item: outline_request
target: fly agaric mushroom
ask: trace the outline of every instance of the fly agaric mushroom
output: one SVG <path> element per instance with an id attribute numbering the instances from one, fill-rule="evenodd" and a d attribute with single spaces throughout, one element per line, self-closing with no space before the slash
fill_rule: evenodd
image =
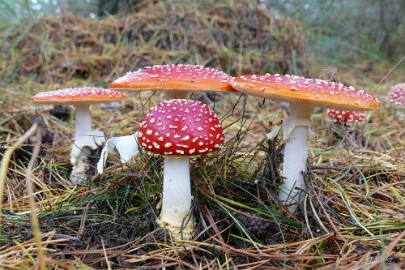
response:
<path id="1" fill-rule="evenodd" d="M 332 109 L 328 109 L 327 112 L 328 117 L 334 122 L 338 122 L 350 124 L 354 124 L 363 122 L 365 119 L 366 115 L 364 111 L 349 111 Z"/>
<path id="2" fill-rule="evenodd" d="M 405 107 L 405 83 L 401 83 L 393 86 L 389 89 L 388 96 L 388 101 L 394 106 L 398 108 L 397 112 L 396 113 L 401 119 L 405 117 L 403 110 Z"/>
<path id="3" fill-rule="evenodd" d="M 389 89 L 388 96 L 388 101 L 395 106 L 401 107 L 405 107 L 405 83 L 400 83 L 393 86 Z"/>
<path id="4" fill-rule="evenodd" d="M 340 126 L 332 125 L 331 134 L 331 138 L 336 137 L 344 138 L 348 146 L 354 147 L 358 147 L 356 132 L 356 124 L 359 124 L 365 121 L 366 117 L 366 113 L 363 111 L 348 111 L 344 110 L 328 109 L 327 112 L 327 116 L 335 123 L 340 123 Z"/>
<path id="5" fill-rule="evenodd" d="M 281 187 L 279 198 L 281 202 L 290 205 L 289 210 L 292 213 L 296 211 L 296 204 L 301 201 L 300 190 L 305 190 L 305 185 L 302 173 L 306 171 L 306 163 L 308 155 L 308 141 L 310 133 L 311 119 L 311 114 L 314 107 L 322 107 L 347 110 L 374 110 L 380 107 L 379 102 L 370 95 L 361 90 L 356 90 L 352 87 L 344 86 L 343 84 L 314 79 L 307 79 L 302 77 L 286 75 L 284 76 L 267 74 L 265 75 L 245 75 L 236 77 L 231 83 L 234 88 L 247 94 L 264 98 L 280 101 L 286 101 L 290 103 L 290 114 L 284 122 L 282 127 L 285 144 L 283 164 L 283 175 L 285 179 Z M 279 129 L 273 131 L 267 135 L 271 139 L 277 134 Z"/>
<path id="6" fill-rule="evenodd" d="M 139 91 L 146 90 L 165 91 L 170 98 L 185 98 L 188 92 L 205 92 L 209 91 L 222 92 L 238 92 L 232 88 L 229 82 L 232 77 L 223 72 L 210 68 L 198 65 L 188 65 L 180 64 L 178 65 L 158 65 L 146 67 L 133 72 L 129 72 L 124 76 L 115 80 L 110 85 L 111 89 L 122 90 L 130 90 Z M 126 156 L 126 158 L 130 158 L 138 154 L 138 150 L 136 146 L 133 150 L 122 147 L 127 143 L 120 140 L 125 141 L 132 140 L 133 136 L 114 137 L 108 140 L 102 152 L 102 156 L 97 165 L 97 169 L 100 174 L 103 173 L 103 169 L 108 155 L 115 148 L 121 156 L 121 161 L 123 161 L 122 156 Z M 130 144 L 135 146 L 136 144 Z"/>
<path id="7" fill-rule="evenodd" d="M 213 91 L 222 92 L 237 92 L 230 86 L 229 81 L 232 77 L 223 72 L 210 68 L 198 65 L 190 65 L 181 64 L 177 65 L 158 65 L 146 67 L 133 72 L 129 72 L 124 76 L 115 80 L 110 85 L 111 89 L 130 90 L 149 90 L 164 91 L 168 94 L 170 98 L 185 98 L 188 92 L 194 91 L 201 92 Z"/>
<path id="8" fill-rule="evenodd" d="M 163 202 L 158 224 L 162 227 L 167 227 L 171 232 L 175 239 L 183 238 L 187 239 L 190 238 L 193 232 L 193 220 L 190 212 L 191 202 L 190 171 L 189 158 L 193 156 L 197 156 L 218 150 L 224 143 L 224 136 L 221 124 L 214 112 L 206 105 L 196 101 L 184 99 L 174 99 L 165 101 L 152 108 L 143 120 L 138 130 L 138 140 L 139 144 L 145 151 L 164 156 Z M 191 217 L 187 223 L 185 218 L 189 215 Z"/>
<path id="9" fill-rule="evenodd" d="M 75 118 L 76 122 L 74 143 L 72 147 L 70 160 L 73 167 L 70 179 L 73 184 L 81 184 L 86 178 L 86 174 L 85 172 L 87 165 L 84 160 L 89 153 L 89 149 L 94 150 L 105 141 L 104 133 L 100 131 L 91 131 L 91 118 L 89 110 L 90 104 L 97 103 L 101 103 L 115 101 L 121 101 L 127 97 L 123 94 L 113 90 L 88 87 L 82 87 L 80 88 L 68 88 L 57 90 L 38 93 L 32 97 L 32 103 L 49 104 L 73 105 L 75 108 Z"/>

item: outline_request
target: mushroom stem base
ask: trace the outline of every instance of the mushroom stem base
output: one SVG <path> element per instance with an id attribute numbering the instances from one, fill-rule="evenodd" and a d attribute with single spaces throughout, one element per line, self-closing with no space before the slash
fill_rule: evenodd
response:
<path id="1" fill-rule="evenodd" d="M 179 226 L 171 224 L 170 224 L 159 218 L 156 223 L 162 228 L 169 230 L 171 235 L 173 239 L 178 240 L 176 239 L 191 240 L 194 232 L 194 221 L 192 217 L 191 217 L 190 221 L 188 221 L 187 225 L 183 227 L 184 226 Z"/>
<path id="2" fill-rule="evenodd" d="M 75 185 L 79 185 L 83 184 L 87 181 L 89 176 L 88 176 L 86 172 L 88 171 L 90 165 L 87 161 L 87 159 L 91 152 L 91 149 L 87 147 L 83 147 L 80 152 L 79 156 L 77 157 L 76 162 L 73 167 L 71 172 L 70 179 L 71 183 Z"/>

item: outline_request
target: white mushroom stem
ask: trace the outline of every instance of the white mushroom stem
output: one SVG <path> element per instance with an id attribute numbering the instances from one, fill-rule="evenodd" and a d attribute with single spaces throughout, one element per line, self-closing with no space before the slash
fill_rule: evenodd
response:
<path id="1" fill-rule="evenodd" d="M 165 94 L 167 98 L 172 99 L 186 99 L 188 92 L 189 91 L 172 90 L 168 91 L 165 91 Z"/>
<path id="2" fill-rule="evenodd" d="M 123 165 L 139 154 L 138 143 L 137 139 L 138 135 L 138 132 L 136 132 L 132 135 L 116 137 L 113 137 L 107 140 L 104 146 L 100 155 L 100 158 L 97 164 L 97 170 L 99 174 L 103 174 L 107 159 L 109 154 L 115 153 L 115 148 L 120 156 L 120 160 Z"/>
<path id="3" fill-rule="evenodd" d="M 171 231 L 175 239 L 181 239 L 179 238 L 190 239 L 193 229 L 193 218 L 187 219 L 190 214 L 191 202 L 190 172 L 189 157 L 166 157 L 164 160 L 163 198 L 162 207 L 158 223 L 161 227 L 165 227 Z"/>
<path id="4" fill-rule="evenodd" d="M 89 104 L 75 104 L 75 118 L 76 124 L 75 135 L 75 139 L 76 139 L 80 136 L 85 134 L 91 131 L 91 118 L 89 110 Z"/>
<path id="5" fill-rule="evenodd" d="M 308 154 L 308 142 L 310 131 L 310 117 L 313 108 L 300 105 L 290 104 L 290 115 L 283 125 L 284 137 L 286 141 L 284 152 L 283 167 L 283 175 L 285 179 L 281 186 L 279 195 L 279 199 L 282 203 L 290 205 L 289 210 L 290 213 L 295 213 L 297 206 L 302 200 L 301 191 L 306 189 L 303 177 L 303 172 L 306 172 L 306 165 Z"/>

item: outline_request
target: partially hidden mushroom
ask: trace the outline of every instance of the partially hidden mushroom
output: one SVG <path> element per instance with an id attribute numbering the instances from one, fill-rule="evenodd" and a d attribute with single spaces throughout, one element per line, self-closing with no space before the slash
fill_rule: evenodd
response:
<path id="1" fill-rule="evenodd" d="M 392 105 L 400 107 L 405 107 L 405 83 L 401 83 L 391 86 L 388 92 L 388 100 Z"/>
<path id="2" fill-rule="evenodd" d="M 344 110 L 328 109 L 327 111 L 327 115 L 332 121 L 336 123 L 337 122 L 345 124 L 355 124 L 364 122 L 364 121 L 366 117 L 366 113 L 363 111 L 348 111 Z"/>
<path id="3" fill-rule="evenodd" d="M 395 114 L 400 117 L 398 118 L 404 119 L 405 117 L 405 83 L 401 83 L 391 86 L 388 92 L 388 101 L 394 108 L 395 106 Z"/>
<path id="4" fill-rule="evenodd" d="M 359 124 L 364 122 L 366 118 L 366 113 L 363 111 L 348 111 L 344 110 L 328 109 L 326 113 L 328 117 L 333 123 L 330 130 L 331 131 L 331 138 L 339 137 L 344 139 L 347 147 L 358 147 L 358 136 L 356 135 L 358 132 L 357 128 Z"/>
<path id="5" fill-rule="evenodd" d="M 164 155 L 163 203 L 158 223 L 161 227 L 169 229 L 175 239 L 188 239 L 192 236 L 193 232 L 194 223 L 190 207 L 191 207 L 190 169 L 189 158 L 218 151 L 224 142 L 224 136 L 222 126 L 219 120 L 213 111 L 206 105 L 199 102 L 185 99 L 174 99 L 160 103 L 151 109 L 143 120 L 138 130 L 138 141 L 140 146 L 146 151 L 156 155 Z"/>
<path id="6" fill-rule="evenodd" d="M 87 179 L 86 172 L 88 165 L 86 159 L 90 151 L 95 149 L 104 143 L 105 139 L 104 133 L 101 131 L 92 130 L 91 125 L 91 117 L 89 109 L 90 104 L 124 100 L 127 97 L 123 94 L 113 90 L 90 87 L 82 87 L 78 88 L 68 88 L 38 93 L 31 98 L 33 103 L 44 104 L 74 105 L 75 110 L 75 134 L 74 141 L 71 152 L 70 160 L 73 167 L 70 178 L 70 181 L 74 184 L 81 184 Z"/>
<path id="7" fill-rule="evenodd" d="M 128 72 L 123 76 L 117 79 L 111 83 L 110 87 L 115 90 L 138 91 L 144 91 L 148 90 L 159 91 L 164 91 L 169 98 L 185 98 L 189 92 L 238 92 L 229 85 L 232 77 L 225 73 L 216 69 L 202 66 L 201 65 L 173 64 L 171 65 L 157 65 L 145 67 L 135 71 Z M 132 140 L 133 135 L 121 137 L 114 137 L 108 140 L 102 152 L 102 157 L 97 165 L 97 169 L 99 173 L 103 173 L 103 169 L 109 152 L 110 154 L 116 149 L 121 156 L 123 155 L 128 158 L 136 156 L 138 153 L 137 148 L 133 151 L 124 147 L 119 147 L 125 145 L 120 142 L 121 138 L 126 141 Z M 122 157 L 120 161 L 124 161 Z"/>
<path id="8" fill-rule="evenodd" d="M 342 84 L 316 79 L 309 79 L 297 76 L 272 74 L 264 75 L 244 75 L 236 77 L 231 83 L 234 88 L 249 95 L 280 101 L 285 101 L 290 103 L 290 112 L 288 117 L 284 120 L 281 128 L 278 128 L 268 134 L 268 139 L 273 139 L 282 128 L 283 140 L 285 144 L 283 162 L 283 175 L 284 179 L 279 194 L 279 200 L 283 203 L 289 205 L 289 210 L 292 214 L 296 211 L 298 203 L 302 202 L 302 193 L 305 189 L 305 185 L 303 175 L 306 171 L 306 165 L 308 154 L 308 140 L 310 136 L 311 116 L 314 107 L 332 108 L 342 110 L 351 110 L 368 111 L 377 109 L 381 106 L 376 99 L 362 90 L 357 90 L 350 86 L 346 86 Z"/>

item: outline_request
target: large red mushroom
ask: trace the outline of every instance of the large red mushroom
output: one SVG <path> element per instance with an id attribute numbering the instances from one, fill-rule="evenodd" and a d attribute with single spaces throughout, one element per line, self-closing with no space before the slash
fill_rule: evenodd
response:
<path id="1" fill-rule="evenodd" d="M 188 92 L 236 92 L 236 90 L 232 88 L 229 82 L 232 77 L 225 73 L 216 69 L 197 65 L 177 64 L 179 65 L 155 65 L 142 68 L 136 71 L 132 71 L 114 81 L 110 85 L 111 89 L 141 91 L 145 90 L 164 91 L 167 93 L 170 98 L 185 98 Z"/>
<path id="2" fill-rule="evenodd" d="M 189 218 L 189 223 L 185 222 L 187 216 L 192 216 L 190 212 L 191 202 L 190 171 L 189 158 L 195 156 L 206 154 L 219 150 L 224 142 L 224 136 L 222 126 L 219 120 L 215 114 L 208 106 L 197 101 L 182 99 L 175 99 L 163 102 L 152 108 L 143 120 L 138 130 L 138 140 L 139 144 L 144 150 L 153 154 L 164 156 L 163 202 L 158 224 L 169 229 L 175 238 L 190 238 L 193 232 L 193 218 Z"/>
<path id="3" fill-rule="evenodd" d="M 142 91 L 146 90 L 163 91 L 167 94 L 169 98 L 185 98 L 188 92 L 238 92 L 230 86 L 231 76 L 221 71 L 211 68 L 199 65 L 177 64 L 170 65 L 155 65 L 142 68 L 136 71 L 132 71 L 114 81 L 110 85 L 111 89 L 131 91 Z M 131 134 L 130 136 L 114 137 L 108 140 L 103 150 L 101 159 L 97 165 L 97 169 L 99 173 L 103 173 L 103 169 L 108 153 L 115 149 L 119 152 L 122 161 L 124 162 L 138 154 L 137 143 Z M 130 148 L 124 147 L 129 144 L 133 146 Z"/>

